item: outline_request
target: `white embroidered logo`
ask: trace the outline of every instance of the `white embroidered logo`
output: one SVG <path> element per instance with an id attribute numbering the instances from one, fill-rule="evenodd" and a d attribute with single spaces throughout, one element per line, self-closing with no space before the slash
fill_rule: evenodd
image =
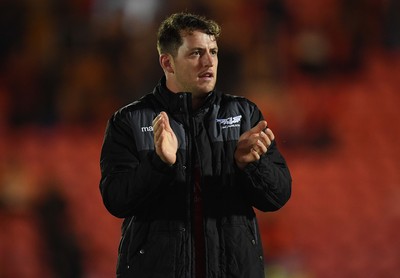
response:
<path id="1" fill-rule="evenodd" d="M 141 131 L 142 133 L 147 132 L 152 132 L 153 130 L 153 126 L 143 126 L 145 127 L 141 127 Z"/>
<path id="2" fill-rule="evenodd" d="M 224 129 L 234 127 L 240 127 L 240 123 L 241 121 L 242 115 L 238 115 L 238 116 L 231 117 L 224 119 L 216 119 L 216 122 L 219 123 L 220 123 L 222 129 Z"/>

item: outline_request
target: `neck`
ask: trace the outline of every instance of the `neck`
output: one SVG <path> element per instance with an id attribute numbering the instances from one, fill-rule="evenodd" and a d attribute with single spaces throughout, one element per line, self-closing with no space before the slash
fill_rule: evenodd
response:
<path id="1" fill-rule="evenodd" d="M 196 95 L 192 93 L 192 109 L 195 110 L 199 109 L 205 102 L 206 98 L 207 98 L 208 94 L 200 95 Z M 167 77 L 165 85 L 168 90 L 174 93 L 177 93 L 181 91 L 175 86 L 173 82 L 171 82 Z"/>

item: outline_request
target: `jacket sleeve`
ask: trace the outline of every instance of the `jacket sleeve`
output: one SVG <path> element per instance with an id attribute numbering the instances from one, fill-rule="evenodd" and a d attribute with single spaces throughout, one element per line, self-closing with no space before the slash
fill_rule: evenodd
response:
<path id="1" fill-rule="evenodd" d="M 129 125 L 129 121 L 121 116 L 121 113 L 116 113 L 108 122 L 101 152 L 100 163 L 101 172 L 100 189 L 104 204 L 110 213 L 117 217 L 123 218 L 141 213 L 151 206 L 161 193 L 163 188 L 167 187 L 169 182 L 173 179 L 173 167 L 164 163 L 155 152 L 151 150 L 147 152 L 140 157 L 136 149 L 134 135 Z"/>
<path id="2" fill-rule="evenodd" d="M 275 211 L 281 208 L 289 199 L 291 195 L 291 189 L 292 179 L 285 160 L 279 151 L 275 139 L 268 149 L 267 153 L 261 156 L 260 160 L 249 164 L 241 172 L 242 184 L 247 196 L 254 207 L 262 211 Z M 256 109 L 252 118 L 252 125 L 254 126 L 263 118 L 259 110 Z"/>

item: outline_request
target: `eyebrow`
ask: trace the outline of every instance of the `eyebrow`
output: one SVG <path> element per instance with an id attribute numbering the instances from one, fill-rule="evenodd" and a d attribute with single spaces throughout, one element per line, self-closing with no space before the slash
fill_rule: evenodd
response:
<path id="1" fill-rule="evenodd" d="M 189 52 L 196 51 L 203 51 L 207 48 L 199 47 L 194 47 L 189 49 L 188 48 Z M 214 48 L 210 48 L 210 50 L 218 50 L 218 47 L 212 47 Z"/>

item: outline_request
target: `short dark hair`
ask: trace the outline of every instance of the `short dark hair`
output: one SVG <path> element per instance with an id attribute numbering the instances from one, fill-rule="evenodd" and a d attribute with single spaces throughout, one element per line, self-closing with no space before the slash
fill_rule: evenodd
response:
<path id="1" fill-rule="evenodd" d="M 157 47 L 159 54 L 168 53 L 174 56 L 177 54 L 177 50 L 183 44 L 182 35 L 182 31 L 191 32 L 199 30 L 209 35 L 213 35 L 216 40 L 219 37 L 221 30 L 220 26 L 216 22 L 212 20 L 206 19 L 205 17 L 189 13 L 185 13 L 176 13 L 171 15 L 162 22 L 158 30 L 157 39 Z"/>

